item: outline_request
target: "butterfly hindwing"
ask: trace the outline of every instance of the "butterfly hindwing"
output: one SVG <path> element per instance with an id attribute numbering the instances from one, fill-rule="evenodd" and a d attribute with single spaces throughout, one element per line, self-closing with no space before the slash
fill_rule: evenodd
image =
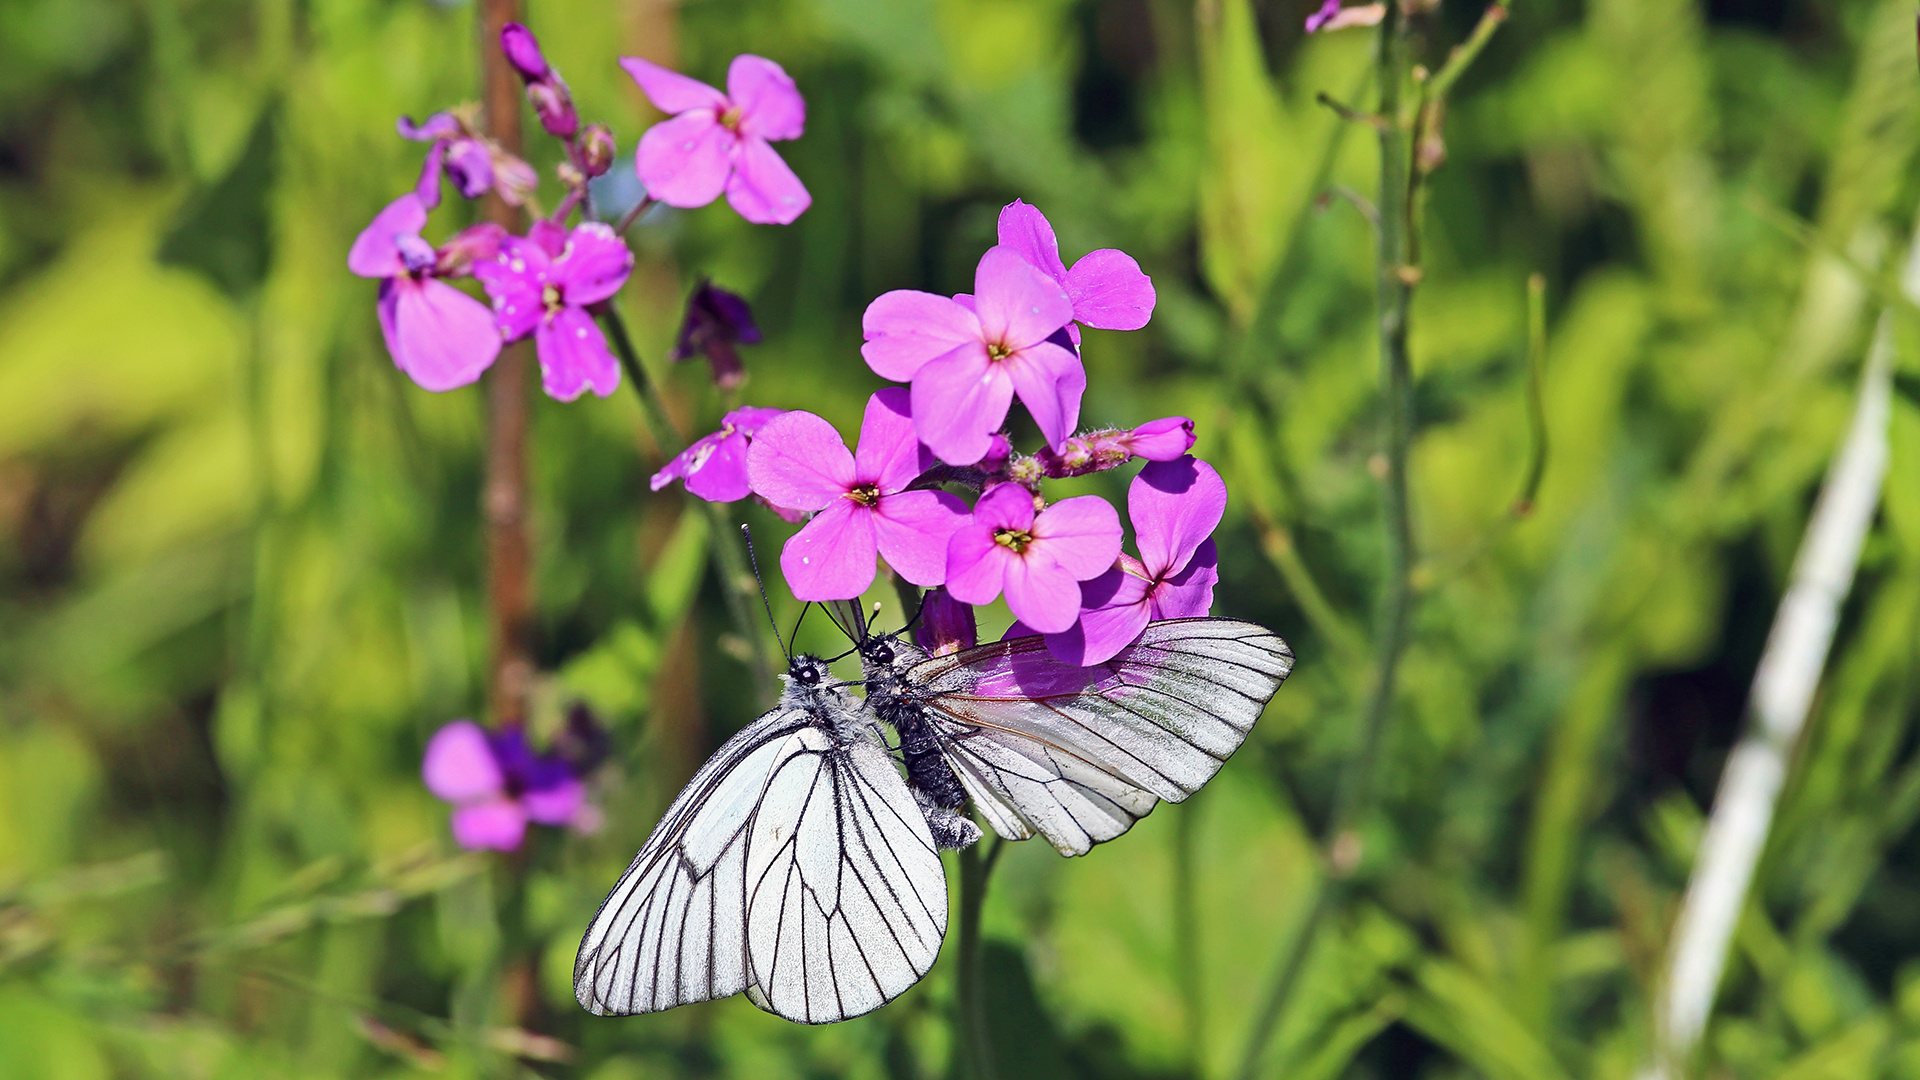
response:
<path id="1" fill-rule="evenodd" d="M 1163 620 L 1150 624 L 1135 643 L 1103 664 L 1081 667 L 1055 660 L 1040 637 L 1015 638 L 919 662 L 901 676 L 927 710 L 946 756 L 977 807 L 996 831 L 1010 840 L 1041 833 L 1063 854 L 1074 855 L 1121 834 L 1159 800 L 1182 801 L 1205 783 L 1240 744 L 1292 666 L 1292 652 L 1280 638 L 1256 624 L 1221 618 Z"/>

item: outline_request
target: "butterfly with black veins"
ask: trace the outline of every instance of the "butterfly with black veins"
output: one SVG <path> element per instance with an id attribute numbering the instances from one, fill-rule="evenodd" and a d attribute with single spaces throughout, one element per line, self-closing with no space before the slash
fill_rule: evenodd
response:
<path id="1" fill-rule="evenodd" d="M 763 1009 L 797 1022 L 826 1023 L 865 1014 L 904 992 L 932 968 L 947 924 L 946 884 L 938 850 L 971 845 L 982 833 L 962 812 L 970 799 L 991 829 L 1009 841 L 1043 834 L 1062 854 L 1077 855 L 1124 832 L 1159 801 L 1181 802 L 1208 780 L 1241 742 L 1293 665 L 1284 641 L 1255 624 L 1217 617 L 1153 622 L 1134 644 L 1104 663 L 1083 668 L 1054 660 L 1039 637 L 1017 638 L 933 658 L 895 634 L 874 636 L 859 617 L 837 621 L 854 636 L 865 672 L 866 700 L 849 695 L 817 657 L 794 657 L 780 704 L 727 741 L 683 790 L 595 915 L 574 966 L 576 996 L 585 1009 L 604 1016 L 643 1013 L 742 992 Z M 883 723 L 898 736 L 899 765 L 889 753 Z"/>

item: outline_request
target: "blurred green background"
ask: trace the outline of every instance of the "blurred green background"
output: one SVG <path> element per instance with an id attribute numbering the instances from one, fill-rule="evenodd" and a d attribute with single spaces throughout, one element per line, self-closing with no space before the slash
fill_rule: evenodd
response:
<path id="1" fill-rule="evenodd" d="M 368 283 L 345 273 L 346 246 L 378 207 L 412 183 L 420 152 L 392 123 L 478 96 L 475 8 L 415 0 L 0 0 L 0 1078 L 485 1076 L 930 1078 L 952 1075 L 953 942 L 926 982 L 873 1016 L 819 1030 L 786 1024 L 737 999 L 627 1021 L 585 1017 L 571 1000 L 569 968 L 584 923 L 684 778 L 757 708 L 707 560 L 707 519 L 645 483 L 661 459 L 630 396 L 535 405 L 532 453 L 541 729 L 583 699 L 613 731 L 616 752 L 594 783 L 607 824 L 591 837 L 544 831 L 516 858 L 461 855 L 416 770 L 428 734 L 482 708 L 487 652 L 479 507 L 485 394 L 420 392 L 385 357 Z M 1425 215 L 1425 276 L 1415 302 L 1417 614 L 1353 895 L 1318 936 L 1256 1073 L 1272 1077 L 1625 1078 L 1647 1055 L 1650 987 L 1751 674 L 1912 216 L 1920 120 L 1911 0 L 1522 0 L 1455 94 Z M 985 910 L 988 1005 L 1001 1077 L 1220 1077 L 1234 1074 L 1282 948 L 1310 904 L 1335 774 L 1354 752 L 1383 558 L 1370 227 L 1350 197 L 1374 190 L 1376 142 L 1313 101 L 1316 92 L 1365 103 L 1372 31 L 1302 35 L 1303 0 L 531 0 L 527 16 L 588 117 L 612 124 L 626 153 L 655 117 L 613 60 L 637 52 L 716 83 L 737 51 L 777 58 L 809 100 L 806 137 L 780 147 L 816 200 L 792 228 L 750 227 L 724 207 L 652 215 L 632 233 L 640 264 L 620 301 L 685 430 L 708 430 L 726 406 L 698 365 L 664 365 L 686 292 L 703 276 L 748 295 L 764 327 L 744 401 L 818 411 L 850 433 L 876 380 L 858 359 L 860 312 L 890 287 L 964 291 L 1004 202 L 1023 197 L 1052 217 L 1067 255 L 1121 246 L 1153 274 L 1160 305 L 1143 333 L 1088 333 L 1089 425 L 1186 413 L 1231 487 L 1217 612 L 1261 620 L 1293 642 L 1300 664 L 1242 750 L 1206 791 L 1079 860 L 1023 843 L 1002 858 Z M 1743 921 L 1700 1068 L 1713 1078 L 1920 1076 L 1920 716 L 1914 700 L 1920 605 L 1920 369 L 1904 336 L 1886 497 Z M 1542 370 L 1551 457 L 1533 514 L 1509 515 L 1527 467 L 1525 278 L 1545 274 L 1551 323 Z M 1418 54 L 1433 67 L 1481 14 L 1463 0 L 1424 15 Z M 435 215 L 436 239 L 471 220 L 455 198 Z M 751 510 L 766 555 L 787 527 Z M 1120 499 L 1121 473 L 1077 485 Z M 833 647 L 823 620 L 800 643 Z"/>

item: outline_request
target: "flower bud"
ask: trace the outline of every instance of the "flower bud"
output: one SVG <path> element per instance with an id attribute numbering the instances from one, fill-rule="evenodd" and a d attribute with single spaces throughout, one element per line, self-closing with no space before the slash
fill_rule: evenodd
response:
<path id="1" fill-rule="evenodd" d="M 1193 421 L 1186 417 L 1174 416 L 1151 421 L 1135 428 L 1122 437 L 1123 443 L 1133 456 L 1153 461 L 1176 461 L 1191 449 L 1195 442 Z"/>
<path id="2" fill-rule="evenodd" d="M 556 79 L 528 83 L 527 95 L 543 128 L 551 135 L 562 140 L 571 140 L 579 128 L 579 118 L 565 84 Z"/>
<path id="3" fill-rule="evenodd" d="M 507 233 L 502 226 L 492 223 L 482 223 L 470 227 L 455 235 L 439 250 L 435 271 L 438 277 L 461 277 L 470 274 L 474 263 L 495 258 Z"/>
<path id="4" fill-rule="evenodd" d="M 589 178 L 605 174 L 611 167 L 618 151 L 614 135 L 606 125 L 595 123 L 586 126 L 582 131 L 579 143 L 579 155 L 581 168 Z"/>
<path id="5" fill-rule="evenodd" d="M 523 80 L 531 83 L 548 79 L 552 72 L 544 58 L 535 37 L 530 30 L 521 23 L 512 22 L 506 24 L 501 30 L 501 45 L 506 58 Z"/>
<path id="6" fill-rule="evenodd" d="M 1013 453 L 1011 442 L 1005 432 L 996 432 L 991 436 L 987 453 L 973 468 L 985 473 L 997 473 L 1004 469 Z"/>
<path id="7" fill-rule="evenodd" d="M 946 655 L 970 648 L 977 644 L 977 630 L 973 606 L 954 599 L 943 586 L 926 594 L 921 607 L 919 624 L 915 630 L 915 641 L 932 656 Z"/>
<path id="8" fill-rule="evenodd" d="M 735 345 L 758 343 L 762 338 L 744 298 L 704 281 L 690 295 L 679 338 L 669 358 L 675 362 L 687 360 L 699 353 L 708 359 L 716 386 L 731 390 L 745 379 L 744 367 Z"/>

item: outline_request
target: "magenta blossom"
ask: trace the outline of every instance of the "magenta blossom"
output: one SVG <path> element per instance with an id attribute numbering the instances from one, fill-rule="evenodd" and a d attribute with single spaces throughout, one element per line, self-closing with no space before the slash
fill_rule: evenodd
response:
<path id="1" fill-rule="evenodd" d="M 915 632 L 915 641 L 931 656 L 947 655 L 974 647 L 977 643 L 977 630 L 975 616 L 972 606 L 957 600 L 943 587 L 929 592 L 923 599 Z"/>
<path id="2" fill-rule="evenodd" d="M 622 57 L 620 63 L 657 108 L 674 116 L 643 133 L 636 155 L 637 175 L 651 197 L 682 209 L 706 206 L 725 192 L 731 206 L 746 220 L 760 224 L 789 224 L 810 206 L 810 193 L 768 142 L 799 138 L 805 126 L 805 104 L 793 81 L 778 63 L 761 57 L 745 54 L 735 57 L 729 67 L 726 92 L 637 57 Z"/>
<path id="3" fill-rule="evenodd" d="M 871 369 L 884 378 L 912 383 L 913 416 L 919 436 L 940 459 L 954 465 L 971 465 L 986 456 L 1016 394 L 1029 410 L 1048 445 L 1058 445 L 1075 427 L 1087 376 L 1076 354 L 1049 339 L 1073 318 L 1073 305 L 1064 288 L 1009 247 L 997 246 L 986 251 L 976 268 L 975 293 L 963 300 L 912 290 L 894 290 L 875 299 L 864 312 L 862 353 Z"/>
<path id="4" fill-rule="evenodd" d="M 538 183 L 538 174 L 524 161 L 509 154 L 476 130 L 466 111 L 445 111 L 433 114 L 419 125 L 403 115 L 396 123 L 400 136 L 413 141 L 431 143 L 415 190 L 429 210 L 439 205 L 441 176 L 452 179 L 462 196 L 471 200 L 493 189 L 510 205 L 520 205 Z"/>
<path id="5" fill-rule="evenodd" d="M 934 461 L 915 435 L 907 390 L 889 387 L 874 394 L 867 404 L 856 452 L 849 454 L 839 434 L 825 420 L 807 412 L 790 412 L 765 425 L 748 452 L 748 470 L 753 490 L 776 505 L 818 512 L 784 547 L 780 567 L 796 598 L 825 601 L 857 597 L 874 581 L 876 553 L 907 581 L 923 587 L 942 584 L 946 575 L 948 537 L 966 521 L 966 506 L 948 492 L 906 489 Z"/>
<path id="6" fill-rule="evenodd" d="M 1068 269 L 1061 258 L 1055 233 L 1045 216 L 1036 208 L 1019 199 L 1003 208 L 998 220 L 998 243 L 1014 250 L 1063 287 L 1072 302 L 1074 323 L 1100 329 L 1137 330 L 1147 325 L 1157 298 L 1149 277 L 1140 268 L 1136 260 L 1115 248 L 1091 251 Z M 1069 325 L 1069 334 L 1077 347 L 1079 340 L 1078 326 Z"/>
<path id="7" fill-rule="evenodd" d="M 422 778 L 433 795 L 454 805 L 451 824 L 455 840 L 462 848 L 512 851 L 521 845 L 529 822 L 590 830 L 597 820 L 585 797 L 585 786 L 572 765 L 556 755 L 534 754 L 517 726 L 490 733 L 471 721 L 461 719 L 444 726 L 430 739 L 423 758 Z"/>
<path id="8" fill-rule="evenodd" d="M 1149 422 L 1129 430 L 1107 429 L 1079 434 L 1065 441 L 1059 449 L 1044 448 L 1035 456 L 1044 476 L 1058 478 L 1074 477 L 1119 467 L 1136 457 L 1154 461 L 1176 461 L 1194 445 L 1193 422 L 1185 417 L 1169 417 Z"/>
<path id="9" fill-rule="evenodd" d="M 1015 617 L 1038 633 L 1066 632 L 1080 616 L 1080 582 L 1097 577 L 1112 567 L 1121 550 L 1121 528 L 1114 508 L 1098 496 L 1077 496 L 1035 510 L 1036 497 L 1018 484 L 1001 484 L 988 491 L 976 504 L 970 522 L 955 532 L 947 545 L 946 586 L 955 599 L 971 604 L 987 604 L 1004 592 Z"/>
<path id="10" fill-rule="evenodd" d="M 625 282 L 633 265 L 633 254 L 606 223 L 585 222 L 563 236 L 559 227 L 542 221 L 534 226 L 527 238 L 507 237 L 495 259 L 475 264 L 474 271 L 493 299 L 499 335 L 507 341 L 534 335 L 546 393 L 560 401 L 572 401 L 588 388 L 601 398 L 611 395 L 620 382 L 620 368 L 587 306 L 611 298 Z"/>
<path id="11" fill-rule="evenodd" d="M 650 479 L 650 490 L 658 491 L 675 479 L 683 480 L 688 491 L 710 502 L 733 502 L 751 494 L 747 468 L 749 447 L 766 423 L 783 414 L 783 410 L 760 407 L 744 407 L 725 414 L 720 430 L 697 439 Z"/>
<path id="12" fill-rule="evenodd" d="M 385 207 L 357 237 L 348 254 L 348 270 L 361 277 L 382 279 L 377 308 L 379 321 L 388 349 L 397 366 L 425 390 L 446 391 L 474 382 L 494 361 L 502 344 L 484 304 L 437 278 L 445 275 L 439 252 L 419 235 L 429 213 L 417 194 L 407 193 Z"/>
<path id="13" fill-rule="evenodd" d="M 528 98 L 545 130 L 556 138 L 570 141 L 579 129 L 578 116 L 566 84 L 545 60 L 536 38 L 528 28 L 517 22 L 509 22 L 502 27 L 501 46 L 506 58 L 526 85 Z"/>
<path id="14" fill-rule="evenodd" d="M 1218 579 L 1216 547 L 1210 537 L 1223 518 L 1228 491 L 1218 473 L 1208 464 L 1186 455 L 1176 461 L 1150 463 L 1129 485 L 1128 509 L 1141 559 L 1121 554 L 1113 569 L 1081 585 L 1083 611 L 1077 624 L 1065 632 L 1047 634 L 1048 650 L 1065 662 L 1088 665 L 1104 662 L 1135 641 L 1150 621 L 1207 615 Z"/>

